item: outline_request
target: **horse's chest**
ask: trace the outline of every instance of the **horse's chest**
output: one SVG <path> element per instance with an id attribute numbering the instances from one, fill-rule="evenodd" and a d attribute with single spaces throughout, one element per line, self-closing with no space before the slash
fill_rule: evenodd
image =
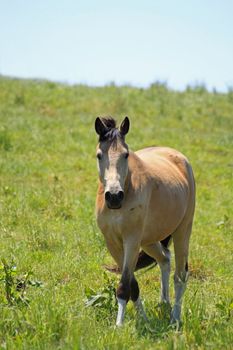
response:
<path id="1" fill-rule="evenodd" d="M 98 225 L 105 237 L 111 240 L 113 239 L 120 240 L 124 239 L 127 235 L 134 234 L 137 232 L 141 233 L 144 221 L 143 218 L 143 214 L 142 205 L 135 204 L 134 206 L 130 206 L 129 210 L 108 210 L 103 213 L 99 213 L 97 216 L 97 221 Z"/>
<path id="2" fill-rule="evenodd" d="M 111 212 L 111 210 L 108 214 L 104 215 L 102 215 L 97 219 L 98 223 L 99 226 L 104 235 L 110 235 L 114 234 L 117 235 L 121 235 L 123 230 L 124 224 L 124 219 L 122 214 L 121 213 Z"/>

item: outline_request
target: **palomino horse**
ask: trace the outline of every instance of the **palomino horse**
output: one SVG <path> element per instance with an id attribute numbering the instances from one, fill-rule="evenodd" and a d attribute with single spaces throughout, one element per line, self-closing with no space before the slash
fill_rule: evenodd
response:
<path id="1" fill-rule="evenodd" d="M 97 147 L 97 153 L 99 177 L 99 183 L 96 201 L 96 213 L 98 225 L 104 236 L 109 251 L 116 262 L 121 273 L 121 278 L 116 294 L 118 302 L 118 312 L 116 324 L 122 326 L 127 302 L 131 299 L 139 313 L 146 319 L 145 313 L 139 295 L 139 286 L 134 274 L 135 270 L 150 263 L 155 259 L 161 270 L 161 298 L 163 302 L 169 303 L 170 253 L 168 247 L 168 243 L 171 237 L 174 245 L 176 267 L 174 276 L 175 296 L 175 302 L 171 315 L 171 323 L 179 323 L 180 319 L 182 299 L 185 290 L 188 274 L 188 251 L 195 206 L 195 184 L 192 169 L 186 157 L 174 149 L 162 147 L 150 147 L 134 152 L 130 151 L 125 141 L 125 137 L 129 129 L 129 120 L 126 116 L 118 129 L 113 118 L 97 118 L 95 122 L 95 129 L 100 138 Z M 138 253 L 142 247 L 142 253 Z"/>

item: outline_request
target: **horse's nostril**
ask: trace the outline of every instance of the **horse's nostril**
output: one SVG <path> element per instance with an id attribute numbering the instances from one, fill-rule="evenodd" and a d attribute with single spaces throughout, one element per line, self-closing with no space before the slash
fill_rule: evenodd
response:
<path id="1" fill-rule="evenodd" d="M 124 196 L 124 192 L 123 191 L 119 191 L 118 194 L 118 198 L 121 202 L 123 200 Z"/>
<path id="2" fill-rule="evenodd" d="M 105 191 L 105 199 L 106 201 L 110 201 L 111 199 L 111 194 L 108 190 L 106 193 Z"/>
<path id="3" fill-rule="evenodd" d="M 105 194 L 105 200 L 108 202 L 113 204 L 114 203 L 118 203 L 122 201 L 124 197 L 124 192 L 122 191 L 120 191 L 116 193 L 111 193 L 110 191 L 106 191 Z"/>

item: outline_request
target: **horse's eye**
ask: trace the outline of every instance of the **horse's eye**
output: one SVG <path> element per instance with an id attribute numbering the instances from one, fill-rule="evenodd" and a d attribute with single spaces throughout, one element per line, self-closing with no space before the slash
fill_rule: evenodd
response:
<path id="1" fill-rule="evenodd" d="M 127 154 L 126 152 L 124 156 L 125 158 L 126 159 L 127 159 L 129 155 L 128 151 Z"/>
<path id="2" fill-rule="evenodd" d="M 102 154 L 101 153 L 97 153 L 97 155 L 96 155 L 99 160 L 102 158 Z"/>

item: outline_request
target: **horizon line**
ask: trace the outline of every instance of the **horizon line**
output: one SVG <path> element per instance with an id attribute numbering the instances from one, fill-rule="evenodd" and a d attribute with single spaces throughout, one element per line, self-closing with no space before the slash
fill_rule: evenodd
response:
<path id="1" fill-rule="evenodd" d="M 45 82 L 64 85 L 72 87 L 77 85 L 84 86 L 91 88 L 115 87 L 119 88 L 124 87 L 128 87 L 146 90 L 152 88 L 153 86 L 162 87 L 169 91 L 180 92 L 184 92 L 188 90 L 197 90 L 199 89 L 210 93 L 214 93 L 227 94 L 233 92 L 233 85 L 227 85 L 226 83 L 225 92 L 215 86 L 208 87 L 206 81 L 200 81 L 196 80 L 195 82 L 188 83 L 182 88 L 177 88 L 170 86 L 168 81 L 165 79 L 156 79 L 156 80 L 146 84 L 136 84 L 131 82 L 117 83 L 113 80 L 107 81 L 104 83 L 93 83 L 64 80 L 62 79 L 55 79 L 43 77 L 31 77 L 19 76 L 7 75 L 0 73 L 0 79 L 19 80 L 39 82 Z"/>

